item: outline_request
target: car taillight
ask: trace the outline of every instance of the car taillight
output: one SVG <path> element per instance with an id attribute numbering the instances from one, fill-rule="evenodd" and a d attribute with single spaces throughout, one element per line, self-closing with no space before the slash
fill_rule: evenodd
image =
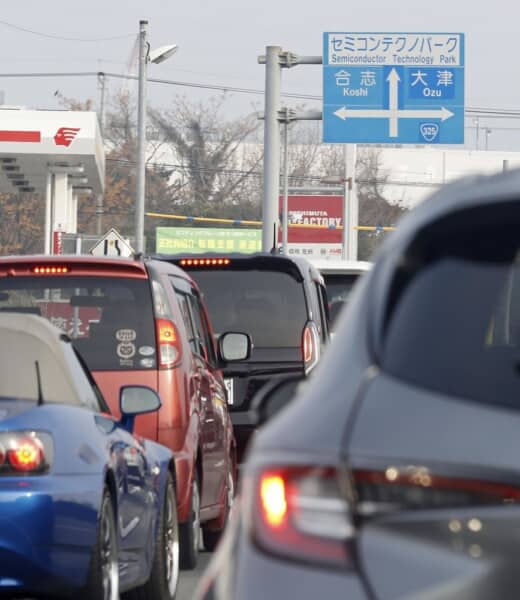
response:
<path id="1" fill-rule="evenodd" d="M 4 475 L 42 474 L 48 471 L 52 462 L 53 447 L 50 435 L 43 432 L 12 432 L 0 433 L 0 476 Z"/>
<path id="2" fill-rule="evenodd" d="M 438 475 L 425 466 L 390 466 L 384 470 L 368 470 L 358 469 L 353 471 L 353 478 L 356 484 L 358 500 L 356 509 L 362 516 L 398 510 L 422 510 L 442 508 L 466 507 L 480 505 L 495 505 L 520 502 L 520 487 L 506 483 L 479 480 L 465 477 Z"/>
<path id="3" fill-rule="evenodd" d="M 353 537 L 354 529 L 349 517 L 349 507 L 341 493 L 336 470 L 332 468 L 316 467 L 286 467 L 266 470 L 259 475 L 246 496 L 252 509 L 249 514 L 251 533 L 256 544 L 265 552 L 296 560 L 317 562 L 332 566 L 344 567 L 351 565 L 352 556 L 348 541 Z"/>
<path id="4" fill-rule="evenodd" d="M 309 321 L 304 328 L 302 339 L 302 352 L 305 372 L 308 373 L 315 367 L 318 362 L 320 354 L 320 350 L 319 335 L 315 323 Z"/>
<path id="5" fill-rule="evenodd" d="M 158 351 L 159 366 L 168 368 L 178 365 L 182 359 L 181 348 L 181 344 L 179 338 L 177 329 L 172 321 L 165 319 L 156 319 L 156 332 Z"/>

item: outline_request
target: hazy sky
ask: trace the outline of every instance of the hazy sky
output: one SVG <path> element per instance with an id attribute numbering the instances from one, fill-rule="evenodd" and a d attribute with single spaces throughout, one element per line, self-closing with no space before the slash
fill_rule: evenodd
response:
<path id="1" fill-rule="evenodd" d="M 189 0 L 173 2 L 165 0 L 88 0 L 82 3 L 59 0 L 23 0 L 16 3 L 3 3 L 0 27 L 0 73 L 84 72 L 101 71 L 126 73 L 141 19 L 149 19 L 149 39 L 152 48 L 169 43 L 177 43 L 180 51 L 166 62 L 149 67 L 149 76 L 204 84 L 263 89 L 265 68 L 257 63 L 257 56 L 263 53 L 266 45 L 277 45 L 303 55 L 321 55 L 323 31 L 422 32 L 461 32 L 466 34 L 466 107 L 520 109 L 520 88 L 518 58 L 520 54 L 520 4 L 510 0 L 437 0 L 430 2 L 415 0 L 388 1 L 304 0 Z M 96 78 L 85 76 L 70 78 L 1 78 L 0 89 L 5 92 L 5 103 L 33 108 L 59 108 L 55 93 L 58 89 L 64 96 L 99 100 Z M 484 127 L 490 128 L 489 149 L 520 149 L 520 121 L 480 118 L 481 150 L 484 146 Z M 321 68 L 317 66 L 299 66 L 283 73 L 283 90 L 295 93 L 321 95 Z M 204 99 L 218 92 L 154 84 L 149 84 L 149 97 L 152 105 L 167 106 L 174 94 L 181 93 L 192 99 Z M 254 104 L 262 106 L 262 96 L 233 93 L 228 109 L 237 115 L 250 112 Z M 99 41 L 66 41 L 15 30 L 6 23 L 51 36 Z M 467 146 L 475 148 L 475 129 L 471 119 L 467 119 Z M 111 79 L 108 88 L 114 92 L 122 81 Z M 319 102 L 306 101 L 309 108 L 321 108 Z M 110 37 L 121 38 L 107 41 L 98 40 Z"/>

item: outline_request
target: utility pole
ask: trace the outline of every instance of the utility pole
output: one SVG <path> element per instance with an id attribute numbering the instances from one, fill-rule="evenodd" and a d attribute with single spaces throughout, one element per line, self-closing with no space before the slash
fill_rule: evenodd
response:
<path id="1" fill-rule="evenodd" d="M 137 139 L 137 163 L 136 186 L 135 221 L 135 249 L 136 253 L 142 253 L 144 250 L 144 219 L 145 197 L 145 172 L 146 166 L 145 162 L 146 142 L 145 127 L 146 129 L 146 86 L 148 49 L 147 36 L 147 31 L 148 21 L 140 20 L 139 47 L 138 88 L 138 116 Z"/>

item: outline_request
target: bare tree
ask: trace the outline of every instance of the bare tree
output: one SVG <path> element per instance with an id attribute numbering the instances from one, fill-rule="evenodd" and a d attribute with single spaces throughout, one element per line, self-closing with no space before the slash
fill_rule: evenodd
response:
<path id="1" fill-rule="evenodd" d="M 151 110 L 151 120 L 155 127 L 163 150 L 165 146 L 176 163 L 172 177 L 176 195 L 175 201 L 176 209 L 202 216 L 232 216 L 236 218 L 245 215 L 259 214 L 259 171 L 262 155 L 256 134 L 259 128 L 259 121 L 252 115 L 230 121 L 223 118 L 222 109 L 226 99 L 224 95 L 204 103 L 192 104 L 184 98 L 177 98 L 169 111 Z"/>

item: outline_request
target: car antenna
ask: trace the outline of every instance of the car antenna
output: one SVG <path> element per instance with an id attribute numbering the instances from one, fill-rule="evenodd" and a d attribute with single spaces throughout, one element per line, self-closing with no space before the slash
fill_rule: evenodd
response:
<path id="1" fill-rule="evenodd" d="M 273 223 L 273 244 L 270 253 L 273 254 L 277 254 L 278 252 L 277 246 L 276 231 L 276 223 Z"/>
<path id="2" fill-rule="evenodd" d="M 40 406 L 44 404 L 43 392 L 42 388 L 41 375 L 40 371 L 39 362 L 35 361 L 36 374 L 37 384 L 38 391 L 37 406 Z"/>

